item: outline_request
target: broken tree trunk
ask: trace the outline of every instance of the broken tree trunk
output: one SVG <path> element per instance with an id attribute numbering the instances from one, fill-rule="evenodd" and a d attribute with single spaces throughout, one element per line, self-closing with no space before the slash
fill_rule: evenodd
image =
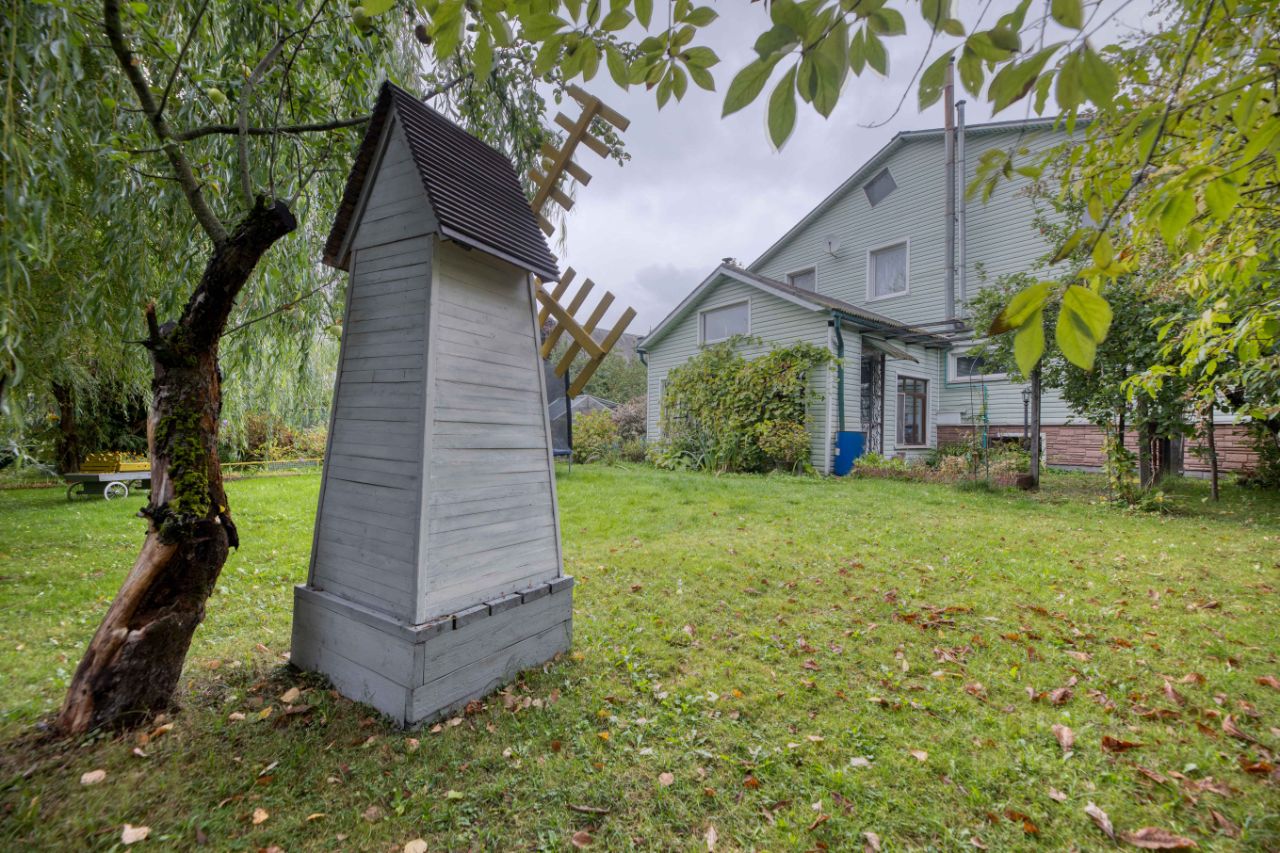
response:
<path id="1" fill-rule="evenodd" d="M 152 308 L 148 307 L 149 340 L 153 363 L 153 399 L 148 424 L 152 485 L 148 505 L 139 513 L 149 521 L 144 545 L 77 668 L 56 722 L 65 734 L 79 734 L 101 727 L 128 728 L 169 707 L 193 636 L 230 549 L 239 543 L 226 500 L 217 453 L 221 395 L 217 345 L 237 296 L 266 250 L 297 226 L 286 204 L 259 200 L 227 239 L 216 245 L 200 281 L 177 322 L 159 327 Z"/>

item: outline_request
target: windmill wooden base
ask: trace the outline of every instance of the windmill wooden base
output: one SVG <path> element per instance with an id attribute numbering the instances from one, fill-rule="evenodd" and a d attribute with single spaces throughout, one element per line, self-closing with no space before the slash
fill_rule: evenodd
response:
<path id="1" fill-rule="evenodd" d="M 451 714 L 513 679 L 522 671 L 539 665 L 570 647 L 572 636 L 572 577 L 563 577 L 473 606 L 458 613 L 419 624 L 407 624 L 373 608 L 361 606 L 345 598 L 299 584 L 295 591 L 292 663 L 302 669 L 324 673 L 344 696 L 370 705 L 403 726 L 425 724 Z"/>

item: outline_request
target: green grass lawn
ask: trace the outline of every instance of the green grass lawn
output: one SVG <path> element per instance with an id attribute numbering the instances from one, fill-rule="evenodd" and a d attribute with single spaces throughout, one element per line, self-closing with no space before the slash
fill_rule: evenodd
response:
<path id="1" fill-rule="evenodd" d="M 142 848 L 329 849 L 397 850 L 421 837 L 431 849 L 570 849 L 573 836 L 597 849 L 644 848 L 715 849 L 861 849 L 864 832 L 876 833 L 886 849 L 1062 849 L 1112 846 L 1084 811 L 1095 802 L 1122 833 L 1151 825 L 1194 839 L 1202 849 L 1280 849 L 1280 776 L 1268 773 L 1280 740 L 1280 650 L 1280 500 L 1228 487 L 1222 505 L 1208 504 L 1203 483 L 1178 483 L 1167 515 L 1129 514 L 1096 503 L 1097 478 L 1057 474 L 1039 497 L 886 481 L 711 476 L 580 465 L 559 477 L 566 571 L 576 576 L 574 652 L 438 729 L 404 733 L 283 665 L 290 635 L 291 586 L 305 578 L 318 476 L 255 478 L 229 484 L 243 545 L 226 567 L 190 656 L 172 729 L 143 743 L 135 736 L 50 745 L 34 727 L 57 706 L 69 674 L 140 543 L 139 500 L 66 502 L 58 489 L 0 492 L 0 848 L 81 849 L 117 846 L 124 823 L 151 827 Z M 279 696 L 296 685 L 311 711 L 285 716 Z M 1052 726 L 1073 730 L 1075 749 L 1064 755 Z M 83 772 L 105 769 L 101 784 L 81 785 Z M 1117 752 L 1104 749 L 1103 738 L 1139 745 Z"/>

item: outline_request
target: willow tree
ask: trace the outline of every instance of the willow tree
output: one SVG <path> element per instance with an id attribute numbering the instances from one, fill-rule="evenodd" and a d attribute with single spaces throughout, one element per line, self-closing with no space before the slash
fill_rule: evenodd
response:
<path id="1" fill-rule="evenodd" d="M 17 6 L 4 20 L 8 58 L 5 118 L 5 304 L 0 316 L 0 393 L 11 393 L 46 352 L 68 356 L 71 334 L 96 335 L 116 348 L 140 347 L 151 364 L 149 434 L 152 482 L 144 544 L 72 678 L 57 724 L 66 733 L 130 724 L 169 704 L 190 642 L 230 548 L 239 540 L 216 457 L 223 403 L 223 349 L 259 350 L 253 337 L 265 328 L 293 329 L 304 343 L 321 317 L 336 291 L 315 263 L 316 250 L 367 118 L 369 101 L 384 76 L 404 82 L 528 166 L 549 134 L 542 124 L 546 109 L 529 72 L 530 48 L 516 39 L 480 58 L 464 51 L 441 63 L 422 63 L 421 43 L 404 27 L 375 22 L 330 0 L 288 4 L 187 2 L 152 6 L 139 3 L 70 1 Z M 72 324 L 50 319 L 59 299 L 71 303 Z M 88 284 L 79 287 L 65 265 L 79 263 Z"/>

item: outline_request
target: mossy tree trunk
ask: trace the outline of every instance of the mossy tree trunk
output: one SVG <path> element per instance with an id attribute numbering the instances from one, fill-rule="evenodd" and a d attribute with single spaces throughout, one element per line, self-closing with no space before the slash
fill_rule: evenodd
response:
<path id="1" fill-rule="evenodd" d="M 76 735 L 99 727 L 128 728 L 173 705 L 173 695 L 194 633 L 229 552 L 239 544 L 223 487 L 217 452 L 221 399 L 218 343 L 236 299 L 264 252 L 297 226 L 286 204 L 259 201 L 225 240 L 215 246 L 200 281 L 177 321 L 160 326 L 148 307 L 149 346 L 154 366 L 152 406 L 148 423 L 152 485 L 148 505 L 139 513 L 148 520 L 143 547 L 77 668 L 57 720 L 60 731 Z"/>

